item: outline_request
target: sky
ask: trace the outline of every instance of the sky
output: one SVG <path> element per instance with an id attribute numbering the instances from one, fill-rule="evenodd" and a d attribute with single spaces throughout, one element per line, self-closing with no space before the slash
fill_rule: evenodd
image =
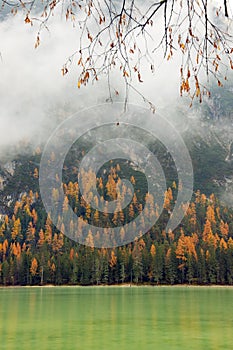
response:
<path id="1" fill-rule="evenodd" d="M 35 51 L 34 47 L 37 30 L 36 26 L 25 25 L 22 15 L 18 14 L 7 19 L 0 23 L 0 35 L 1 39 L 0 48 L 1 57 L 0 64 L 0 72 L 1 76 L 0 85 L 1 107 L 0 118 L 1 128 L 5 131 L 0 139 L 0 146 L 11 145 L 22 139 L 32 138 L 37 141 L 47 131 L 49 124 L 51 128 L 56 126 L 56 116 L 50 111 L 56 109 L 62 110 L 63 106 L 68 104 L 70 113 L 85 107 L 105 102 L 109 95 L 106 78 L 102 76 L 96 85 L 89 84 L 81 89 L 77 88 L 77 58 L 66 76 L 62 76 L 61 69 L 68 56 L 75 52 L 79 46 L 79 29 L 73 27 L 71 23 L 61 19 L 59 14 L 50 21 L 48 33 L 45 29 L 41 35 L 41 44 Z M 177 61 L 167 63 L 160 54 L 156 64 L 157 68 L 154 75 L 147 69 L 143 69 L 142 74 L 143 84 L 134 83 L 136 87 L 153 103 L 159 108 L 166 102 L 168 95 L 170 100 L 179 95 L 179 73 Z M 124 99 L 124 86 L 118 70 L 113 76 L 114 86 L 120 93 L 119 99 Z M 133 95 L 131 101 L 140 100 L 138 96 Z M 158 20 L 162 23 L 162 17 Z"/>
<path id="2" fill-rule="evenodd" d="M 0 86 L 1 106 L 0 121 L 3 132 L 0 141 L 0 146 L 16 142 L 23 138 L 27 138 L 40 132 L 42 127 L 50 123 L 48 116 L 49 110 L 57 107 L 63 104 L 74 91 L 74 76 L 70 75 L 66 77 L 62 77 L 61 72 L 62 65 L 66 58 L 66 52 L 72 52 L 75 48 L 74 32 L 64 25 L 58 25 L 51 35 L 46 35 L 43 44 L 38 50 L 34 50 L 35 30 L 24 24 L 20 15 L 4 21 L 0 24 L 0 35 L 2 39 L 0 46 L 1 55 L 0 70 L 1 77 Z M 65 39 L 69 36 L 69 40 Z"/>

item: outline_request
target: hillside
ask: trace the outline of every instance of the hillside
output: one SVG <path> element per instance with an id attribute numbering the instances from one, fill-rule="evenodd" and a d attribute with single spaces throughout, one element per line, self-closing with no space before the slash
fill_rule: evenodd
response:
<path id="1" fill-rule="evenodd" d="M 162 214 L 156 224 L 143 236 L 133 243 L 112 249 L 100 249 L 79 245 L 62 234 L 53 226 L 43 207 L 40 197 L 38 181 L 38 172 L 41 154 L 40 150 L 23 155 L 19 155 L 1 165 L 1 190 L 0 194 L 2 221 L 0 228 L 0 285 L 79 284 L 83 285 L 96 284 L 130 283 L 173 284 L 181 283 L 202 284 L 233 284 L 233 210 L 221 200 L 231 180 L 232 162 L 227 159 L 227 142 L 230 146 L 230 140 L 221 141 L 221 132 L 217 132 L 215 126 L 209 127 L 210 121 L 202 119 L 202 127 L 209 128 L 208 133 L 184 133 L 193 162 L 195 183 L 192 202 L 182 222 L 176 230 L 168 233 L 164 231 L 173 207 L 177 194 L 176 171 L 170 155 L 166 153 L 164 148 L 155 142 L 150 144 L 150 149 L 156 152 L 167 178 L 167 187 Z M 74 145 L 66 159 L 63 175 L 64 190 L 67 200 L 63 203 L 62 210 L 64 216 L 69 202 L 76 214 L 96 226 L 106 225 L 113 227 L 129 222 L 140 214 L 144 204 L 147 187 L 145 176 L 126 161 L 116 160 L 105 165 L 98 173 L 98 191 L 104 198 L 112 200 L 116 195 L 116 185 L 121 177 L 127 177 L 134 185 L 135 194 L 133 202 L 124 209 L 110 215 L 93 210 L 82 200 L 77 181 L 77 170 L 83 150 L 92 146 L 82 139 L 79 144 Z M 151 211 L 146 215 L 156 215 L 156 203 L 152 197 Z M 89 246 L 99 238 L 90 233 L 87 238 Z M 57 196 L 53 191 L 50 196 Z"/>

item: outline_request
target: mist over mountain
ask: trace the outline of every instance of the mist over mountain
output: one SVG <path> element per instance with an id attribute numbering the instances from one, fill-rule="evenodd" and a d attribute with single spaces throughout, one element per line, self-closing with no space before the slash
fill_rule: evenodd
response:
<path id="1" fill-rule="evenodd" d="M 0 140 L 1 170 L 3 181 L 7 182 L 10 176 L 7 169 L 11 167 L 11 174 L 15 167 L 14 162 L 17 157 L 18 164 L 21 155 L 31 157 L 39 145 L 42 152 L 45 144 L 56 127 L 63 121 L 84 108 L 107 102 L 109 97 L 107 78 L 103 76 L 97 84 L 91 84 L 81 89 L 77 89 L 76 63 L 74 62 L 68 74 L 62 77 L 61 70 L 68 56 L 77 50 L 79 37 L 77 33 L 77 28 L 73 28 L 71 24 L 58 17 L 51 20 L 49 30 L 42 33 L 40 46 L 35 50 L 34 46 L 37 30 L 36 26 L 25 25 L 19 15 L 11 16 L 4 9 L 1 13 L 0 31 L 1 39 L 0 51 L 1 55 L 0 66 L 1 77 L 0 86 L 1 104 L 0 121 L 2 133 Z M 142 74 L 145 85 L 135 81 L 136 87 L 156 106 L 156 112 L 168 119 L 182 135 L 190 152 L 194 167 L 195 189 L 199 187 L 208 194 L 215 190 L 226 200 L 231 196 L 232 168 L 232 161 L 231 148 L 233 137 L 232 112 L 232 79 L 229 74 L 229 82 L 225 82 L 223 88 L 215 88 L 216 82 L 210 83 L 212 94 L 210 99 L 204 99 L 203 103 L 195 102 L 191 109 L 189 98 L 179 98 L 179 62 L 176 57 L 168 62 L 162 58 L 156 62 L 154 75 L 145 69 Z M 118 90 L 120 96 L 114 96 L 115 102 L 124 100 L 124 88 L 118 72 L 113 72 L 114 87 Z M 129 97 L 129 103 L 139 103 L 143 106 L 147 107 L 135 92 L 131 91 Z M 34 8 L 35 13 L 39 8 Z"/>

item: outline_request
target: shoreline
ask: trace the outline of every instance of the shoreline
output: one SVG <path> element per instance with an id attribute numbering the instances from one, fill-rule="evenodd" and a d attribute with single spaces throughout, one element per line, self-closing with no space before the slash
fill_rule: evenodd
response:
<path id="1" fill-rule="evenodd" d="M 26 286 L 19 285 L 11 286 L 13 285 L 7 286 L 0 286 L 0 289 L 4 289 L 27 288 L 29 289 L 32 288 L 64 288 L 110 288 L 108 287 L 115 288 L 185 288 L 229 288 L 233 288 L 233 285 L 220 285 L 216 284 L 204 285 L 179 284 L 170 285 L 160 284 L 162 285 L 142 284 L 129 284 L 125 283 L 127 284 L 122 284 L 102 285 L 104 284 L 96 285 L 55 285 L 51 284 L 45 285 L 24 285 Z"/>

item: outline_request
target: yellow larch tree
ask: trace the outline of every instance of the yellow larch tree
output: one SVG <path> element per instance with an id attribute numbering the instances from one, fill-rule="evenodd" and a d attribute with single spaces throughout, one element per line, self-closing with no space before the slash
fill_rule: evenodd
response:
<path id="1" fill-rule="evenodd" d="M 112 269 L 116 264 L 117 262 L 117 256 L 115 254 L 114 250 L 111 250 L 111 256 L 110 254 L 109 264 Z"/>
<path id="2" fill-rule="evenodd" d="M 12 240 L 14 240 L 18 237 L 21 237 L 21 225 L 20 218 L 16 219 L 14 221 L 13 227 L 11 233 Z"/>
<path id="3" fill-rule="evenodd" d="M 210 203 L 207 207 L 206 215 L 206 219 L 210 221 L 211 224 L 216 224 L 215 213 L 213 205 L 210 205 Z"/>
<path id="4" fill-rule="evenodd" d="M 229 231 L 229 227 L 228 223 L 223 221 L 222 219 L 220 222 L 220 231 L 223 237 L 226 238 L 228 235 Z"/>
<path id="5" fill-rule="evenodd" d="M 37 274 L 38 264 L 37 259 L 34 257 L 32 260 L 31 264 L 30 271 L 33 277 L 34 276 Z"/>

